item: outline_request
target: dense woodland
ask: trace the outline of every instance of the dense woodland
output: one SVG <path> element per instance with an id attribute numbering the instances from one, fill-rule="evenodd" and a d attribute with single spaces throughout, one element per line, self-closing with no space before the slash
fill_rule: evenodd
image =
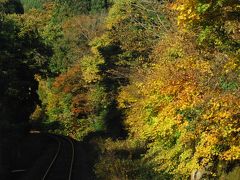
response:
<path id="1" fill-rule="evenodd" d="M 174 179 L 189 179 L 192 173 L 203 173 L 206 179 L 222 179 L 237 180 L 236 177 L 240 177 L 240 15 L 240 0 L 73 0 L 0 0 L 0 138 L 22 135 L 31 128 L 69 136 L 81 140 L 94 133 L 100 155 L 94 166 L 96 177 L 100 179 L 159 179 L 163 180 Z"/>

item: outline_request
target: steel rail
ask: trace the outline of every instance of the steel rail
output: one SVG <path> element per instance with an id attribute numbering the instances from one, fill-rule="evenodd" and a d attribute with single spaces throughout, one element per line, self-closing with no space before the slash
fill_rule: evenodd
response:
<path id="1" fill-rule="evenodd" d="M 25 169 L 17 169 L 15 170 L 11 170 L 11 173 L 15 173 L 24 172 L 28 171 Z"/>
<path id="2" fill-rule="evenodd" d="M 50 135 L 53 137 L 58 141 L 58 148 L 56 153 L 48 168 L 43 177 L 42 180 L 46 180 L 47 176 L 51 170 L 51 169 L 56 161 L 59 155 L 61 147 L 62 148 L 63 148 L 62 145 L 63 144 L 60 139 L 63 139 L 68 142 L 71 146 L 71 152 L 72 150 L 71 155 L 72 153 L 71 158 L 70 167 L 69 169 L 68 180 L 71 180 L 72 176 L 73 167 L 75 155 L 74 143 L 73 142 L 71 138 L 70 140 L 70 138 L 59 135 Z"/>
<path id="3" fill-rule="evenodd" d="M 62 144 L 58 138 L 54 137 L 57 141 L 58 143 L 58 147 L 53 159 L 52 160 L 50 164 L 43 177 L 42 180 L 45 180 L 50 171 L 50 169 L 51 169 L 59 154 L 61 148 L 61 144 Z"/>
<path id="4" fill-rule="evenodd" d="M 71 180 L 72 176 L 73 165 L 74 163 L 75 154 L 74 145 L 72 139 L 71 139 L 67 137 L 61 137 L 68 141 L 71 145 L 72 149 L 72 156 L 70 166 L 68 180 Z"/>

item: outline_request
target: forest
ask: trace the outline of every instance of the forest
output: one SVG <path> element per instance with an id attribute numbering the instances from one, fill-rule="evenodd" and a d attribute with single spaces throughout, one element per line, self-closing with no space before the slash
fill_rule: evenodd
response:
<path id="1" fill-rule="evenodd" d="M 69 136 L 80 141 L 91 138 L 97 148 L 98 158 L 93 166 L 96 179 L 143 180 L 186 180 L 199 173 L 205 179 L 240 180 L 240 0 L 234 0 L 0 0 L 0 140 L 5 141 L 23 136 L 30 130 L 36 130 Z"/>

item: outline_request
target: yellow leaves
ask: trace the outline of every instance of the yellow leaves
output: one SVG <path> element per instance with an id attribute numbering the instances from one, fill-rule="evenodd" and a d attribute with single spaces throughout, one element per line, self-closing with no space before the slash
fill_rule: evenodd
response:
<path id="1" fill-rule="evenodd" d="M 178 18 L 178 25 L 183 28 L 186 28 L 187 24 L 199 19 L 200 18 L 196 11 L 196 5 L 197 1 L 195 0 L 177 0 L 174 5 L 173 8 L 175 10 L 179 12 Z"/>
<path id="2" fill-rule="evenodd" d="M 34 79 L 39 82 L 41 81 L 41 76 L 36 74 L 35 76 L 34 74 Z"/>
<path id="3" fill-rule="evenodd" d="M 96 55 L 100 56 L 99 48 L 107 46 L 110 44 L 111 44 L 112 40 L 109 37 L 107 33 L 106 33 L 100 37 L 96 38 L 92 41 L 90 43 L 92 53 L 94 53 Z"/>
<path id="4" fill-rule="evenodd" d="M 187 57 L 189 58 L 185 58 L 181 60 L 181 63 L 177 64 L 177 67 L 184 69 L 188 69 L 188 70 L 192 69 L 202 73 L 212 74 L 211 67 L 211 66 L 210 62 L 205 60 L 197 59 L 194 57 Z"/>
<path id="5" fill-rule="evenodd" d="M 199 71 L 203 73 L 207 73 L 212 74 L 211 67 L 211 63 L 210 65 L 209 61 L 197 60 L 195 66 L 196 64 L 196 67 Z"/>
<path id="6" fill-rule="evenodd" d="M 98 56 L 85 56 L 80 62 L 82 71 L 83 79 L 86 81 L 84 82 L 90 83 L 95 82 L 101 79 L 101 77 L 99 73 L 99 65 L 100 65 L 104 63 L 104 59 L 102 57 Z"/>
<path id="7" fill-rule="evenodd" d="M 118 101 L 120 109 L 121 108 L 127 108 L 131 107 L 132 103 L 133 103 L 137 102 L 139 98 L 138 99 L 135 95 L 135 93 L 138 94 L 135 91 L 134 95 L 133 93 L 135 90 L 136 89 L 132 90 L 134 88 L 130 87 L 126 87 L 123 91 L 122 90 L 118 97 Z"/>
<path id="8" fill-rule="evenodd" d="M 192 157 L 193 153 L 193 150 L 192 149 L 188 149 L 186 150 L 180 155 L 181 161 L 184 161 Z"/>
<path id="9" fill-rule="evenodd" d="M 123 20 L 128 17 L 128 13 L 129 14 L 131 9 L 130 6 L 133 1 L 134 3 L 134 0 L 118 0 L 113 6 L 110 10 L 106 23 L 106 27 L 109 29 L 110 29 L 115 25 L 122 21 Z"/>
<path id="10" fill-rule="evenodd" d="M 216 116 L 217 116 L 221 119 L 229 119 L 232 115 L 232 113 L 230 112 L 225 111 L 221 111 L 217 113 Z"/>
<path id="11" fill-rule="evenodd" d="M 125 105 L 127 116 L 126 124 L 129 128 L 131 134 L 139 139 L 150 140 L 148 156 L 153 156 L 157 171 L 166 170 L 174 174 L 182 174 L 186 175 L 193 170 L 209 165 L 210 168 L 215 158 L 235 159 L 239 159 L 239 155 L 233 155 L 238 152 L 239 144 L 239 139 L 237 135 L 240 129 L 239 123 L 240 103 L 239 90 L 235 89 L 231 91 L 223 91 L 219 86 L 221 76 L 226 76 L 231 78 L 236 81 L 236 74 L 226 74 L 224 70 L 224 65 L 235 72 L 236 68 L 236 60 L 229 58 L 229 64 L 225 64 L 225 55 L 219 53 L 215 58 L 215 56 L 197 52 L 193 45 L 185 43 L 179 38 L 167 37 L 157 45 L 152 58 L 155 58 L 154 65 L 143 75 L 135 74 L 135 77 L 129 86 L 123 88 L 120 97 L 125 100 L 119 100 Z M 190 9 L 189 14 L 194 13 Z M 235 146 L 231 151 L 228 149 Z"/>
<path id="12" fill-rule="evenodd" d="M 239 68 L 239 63 L 237 63 L 236 59 L 229 59 L 225 65 L 224 64 L 224 69 L 226 73 L 232 72 L 233 71 L 237 69 L 235 68 Z"/>
<path id="13" fill-rule="evenodd" d="M 43 116 L 43 112 L 42 108 L 38 105 L 37 105 L 33 113 L 31 114 L 30 119 L 33 121 L 41 121 L 43 117 L 41 116 Z"/>
<path id="14" fill-rule="evenodd" d="M 228 150 L 221 155 L 220 158 L 224 160 L 230 160 L 228 161 L 236 160 L 240 159 L 240 148 L 238 143 L 238 146 L 233 146 Z"/>

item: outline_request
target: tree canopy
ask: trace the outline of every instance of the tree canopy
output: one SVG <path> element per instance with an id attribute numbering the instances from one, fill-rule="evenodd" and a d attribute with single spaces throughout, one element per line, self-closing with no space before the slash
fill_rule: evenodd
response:
<path id="1" fill-rule="evenodd" d="M 218 0 L 214 1 L 198 0 L 181 0 L 169 1 L 147 0 L 35 0 L 0 0 L 0 100 L 0 128 L 6 131 L 11 125 L 24 122 L 38 122 L 43 131 L 62 134 L 81 140 L 95 134 L 105 134 L 94 138 L 99 156 L 93 168 L 97 178 L 105 179 L 188 179 L 192 176 L 199 175 L 214 179 L 229 178 L 239 174 L 240 146 L 240 120 L 240 71 L 239 0 Z M 53 127 L 54 122 L 58 125 Z"/>

